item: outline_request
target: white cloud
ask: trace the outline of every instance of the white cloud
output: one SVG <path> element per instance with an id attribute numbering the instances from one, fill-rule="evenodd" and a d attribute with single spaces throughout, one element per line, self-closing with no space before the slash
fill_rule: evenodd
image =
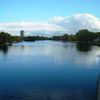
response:
<path id="1" fill-rule="evenodd" d="M 63 31 L 65 29 L 62 27 L 57 25 L 53 25 L 52 23 L 52 25 L 47 23 L 36 23 L 32 22 L 34 23 L 26 22 L 21 22 L 17 23 L 0 23 L 0 31 L 4 31 L 14 33 L 12 32 L 16 33 L 14 32 L 19 32 L 20 30 L 24 30 L 28 33 L 33 33 L 31 32 L 36 33 L 40 32 L 38 33 L 42 32 L 45 32 L 47 35 L 47 32 Z"/>
<path id="2" fill-rule="evenodd" d="M 8 30 L 12 31 L 17 30 L 15 31 L 19 30 L 17 31 L 21 30 L 32 31 L 53 31 L 62 30 L 62 28 L 60 26 L 47 24 L 48 23 L 35 23 L 25 22 L 21 22 L 19 23 L 0 23 L 0 29 L 3 30 L 5 30 L 3 29 L 10 31 Z"/>
<path id="3" fill-rule="evenodd" d="M 72 34 L 77 32 L 78 30 L 83 29 L 88 29 L 88 30 L 96 32 L 96 31 L 100 31 L 100 19 L 90 14 L 75 14 L 75 15 L 64 17 L 55 17 L 49 20 L 49 23 L 54 23 L 52 24 L 61 26 L 66 29 L 66 32 L 71 33 L 72 33 Z"/>
<path id="4" fill-rule="evenodd" d="M 43 23 L 45 22 L 41 23 L 27 22 L 8 23 L 0 23 L 0 31 L 4 31 L 9 32 L 13 34 L 19 34 L 20 29 L 21 30 L 25 30 L 27 35 L 32 34 L 37 35 L 41 34 L 39 35 L 50 35 L 57 34 L 59 35 L 64 33 L 75 34 L 78 30 L 83 29 L 88 29 L 88 30 L 96 32 L 96 31 L 100 31 L 100 19 L 90 14 L 75 14 L 71 16 L 62 17 L 58 16 L 59 17 L 55 16 L 56 17 L 49 19 L 47 22 Z"/>

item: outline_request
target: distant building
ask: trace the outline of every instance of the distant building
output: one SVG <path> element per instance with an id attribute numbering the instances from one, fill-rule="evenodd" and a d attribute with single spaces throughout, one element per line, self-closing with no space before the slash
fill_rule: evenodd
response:
<path id="1" fill-rule="evenodd" d="M 20 32 L 20 36 L 23 41 L 24 35 L 24 30 L 21 30 Z"/>

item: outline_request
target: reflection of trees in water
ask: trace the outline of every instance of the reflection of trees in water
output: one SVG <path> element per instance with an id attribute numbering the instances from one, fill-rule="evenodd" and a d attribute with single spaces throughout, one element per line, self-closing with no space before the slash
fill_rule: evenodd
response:
<path id="1" fill-rule="evenodd" d="M 77 43 L 76 47 L 78 51 L 80 51 L 87 52 L 91 50 L 91 46 L 93 46 L 89 43 Z"/>
<path id="2" fill-rule="evenodd" d="M 25 48 L 25 47 L 26 46 L 22 45 L 20 47 L 22 52 Z"/>
<path id="3" fill-rule="evenodd" d="M 0 51 L 1 51 L 6 55 L 8 52 L 8 46 L 0 46 Z"/>

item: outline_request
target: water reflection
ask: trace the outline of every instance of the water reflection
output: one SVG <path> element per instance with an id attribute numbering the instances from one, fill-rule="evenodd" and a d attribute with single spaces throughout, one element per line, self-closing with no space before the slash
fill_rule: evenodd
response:
<path id="1" fill-rule="evenodd" d="M 77 43 L 76 47 L 78 51 L 88 52 L 92 49 L 91 48 L 92 45 L 88 43 Z"/>
<path id="2" fill-rule="evenodd" d="M 0 52 L 4 52 L 3 53 L 5 56 L 8 52 L 8 46 L 0 46 Z"/>
<path id="3" fill-rule="evenodd" d="M 22 45 L 20 46 L 22 53 L 24 51 L 25 47 L 26 46 Z"/>
<path id="4" fill-rule="evenodd" d="M 12 100 L 10 99 L 17 100 L 14 98 L 19 97 L 18 100 L 30 100 L 29 98 L 30 96 L 32 100 L 36 98 L 36 100 L 40 98 L 42 99 L 40 100 L 65 100 L 69 97 L 70 100 L 93 100 L 93 99 L 95 92 L 95 86 L 96 78 L 99 72 L 100 68 L 99 69 L 100 63 L 100 56 L 99 58 L 100 52 L 100 48 L 95 46 L 91 46 L 86 44 L 78 44 L 74 43 L 66 42 L 40 41 L 36 41 L 38 42 L 30 42 L 32 43 L 26 42 L 22 42 L 15 44 L 9 49 L 9 47 L 5 48 L 0 48 L 0 52 L 6 53 L 7 55 L 7 60 L 3 59 L 5 56 L 0 55 L 0 82 L 1 96 L 2 100 L 3 100 L 7 99 Z M 22 99 L 20 99 L 20 96 L 22 96 Z M 27 98 L 29 99 L 23 99 L 25 98 L 23 97 Z M 91 69 L 91 68 L 95 68 L 96 69 Z M 37 90 L 37 89 L 41 89 L 42 90 Z M 7 93 L 7 89 L 9 90 Z M 33 89 L 36 88 L 36 90 Z M 83 52 L 78 52 L 81 51 Z M 90 68 L 89 70 L 87 69 Z"/>

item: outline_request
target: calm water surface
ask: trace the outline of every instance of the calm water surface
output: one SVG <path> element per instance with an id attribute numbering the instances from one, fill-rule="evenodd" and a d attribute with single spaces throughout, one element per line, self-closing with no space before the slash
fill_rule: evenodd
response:
<path id="1" fill-rule="evenodd" d="M 22 42 L 14 44 L 10 47 L 0 47 L 0 100 L 97 100 L 95 99 L 96 93 L 96 89 L 97 79 L 100 72 L 100 47 L 94 46 L 76 44 L 76 43 L 65 42 L 43 41 L 38 41 L 34 42 Z"/>

